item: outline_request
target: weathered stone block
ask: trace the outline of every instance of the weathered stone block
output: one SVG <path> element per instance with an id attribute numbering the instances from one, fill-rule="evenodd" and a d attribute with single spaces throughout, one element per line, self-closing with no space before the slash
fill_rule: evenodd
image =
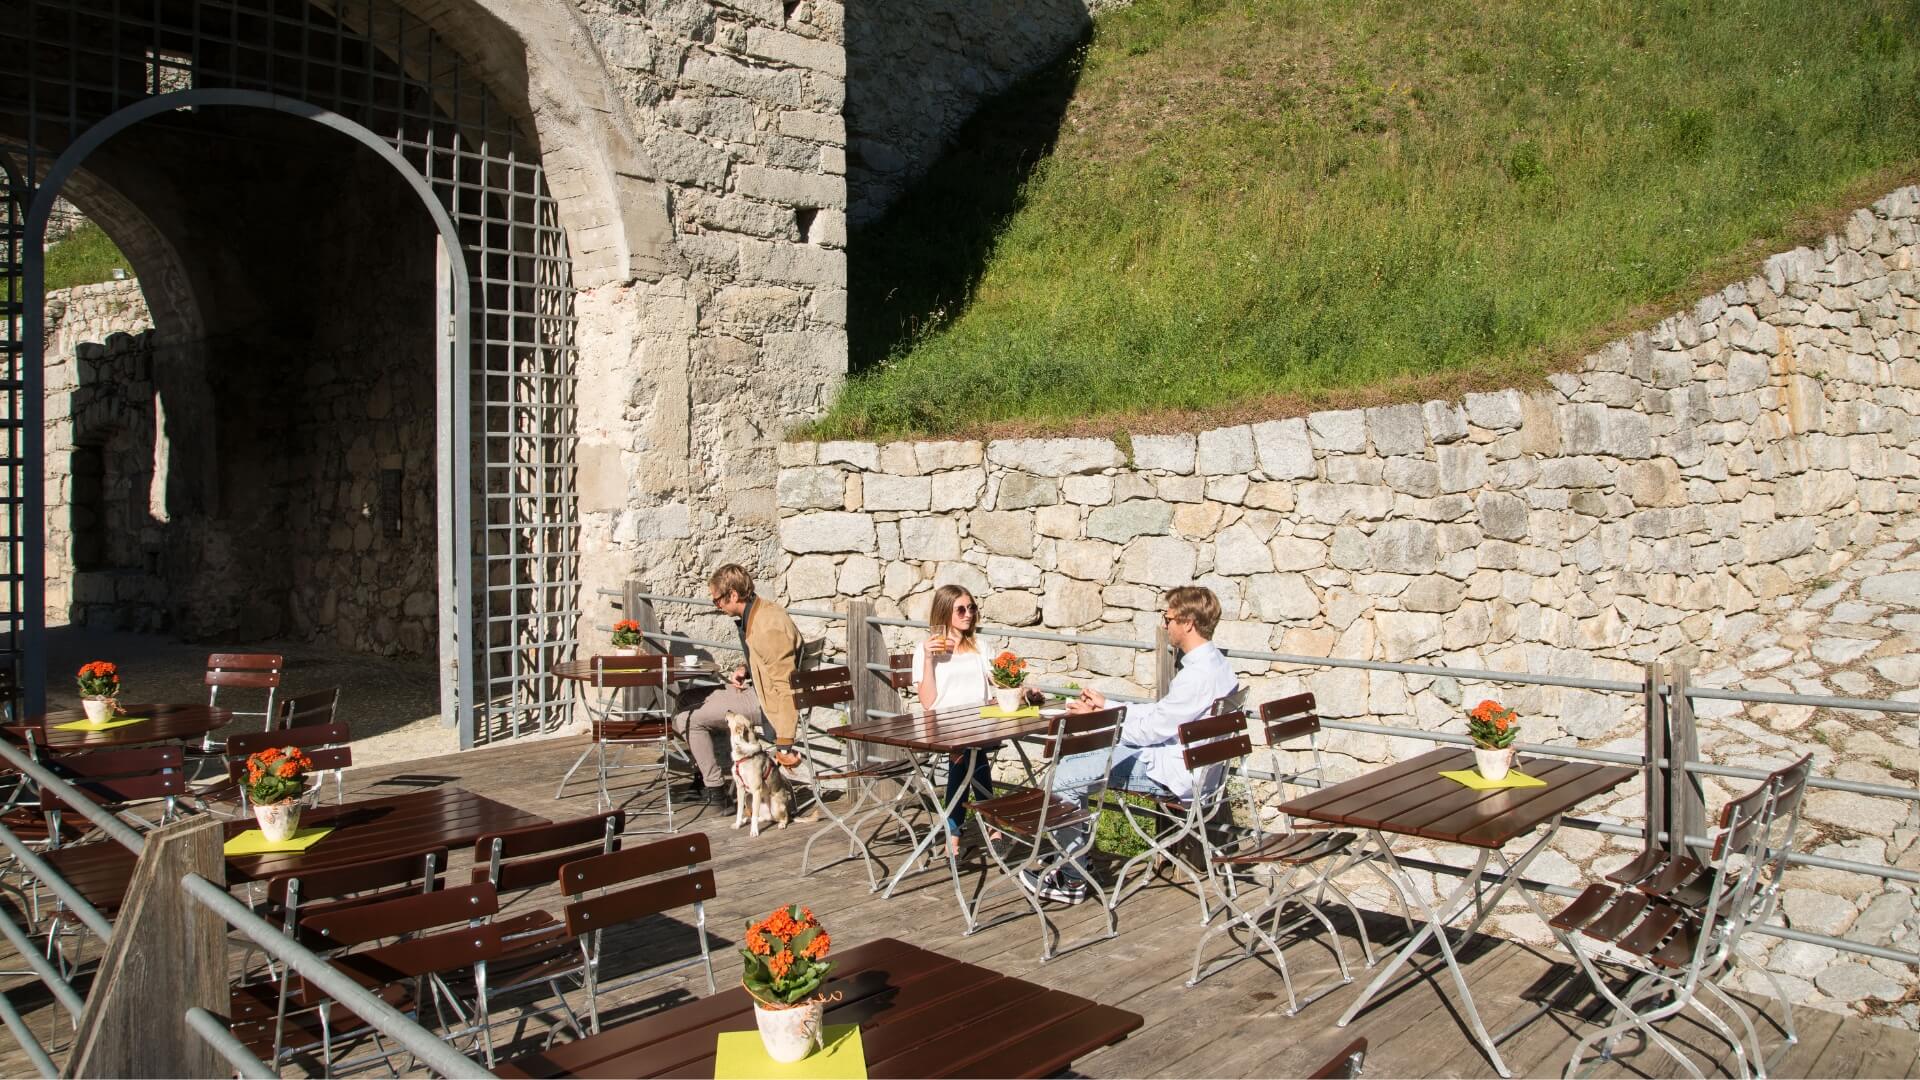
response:
<path id="1" fill-rule="evenodd" d="M 1424 452 L 1427 445 L 1427 430 L 1420 407 L 1412 404 L 1367 409 L 1366 417 L 1375 451 L 1384 456 L 1416 455 Z"/>
<path id="2" fill-rule="evenodd" d="M 805 509 L 837 509 L 843 506 L 846 483 L 844 470 L 830 466 L 803 466 L 781 470 L 776 481 L 776 491 L 779 505 L 784 508 Z"/>
<path id="3" fill-rule="evenodd" d="M 1514 389 L 1489 393 L 1470 393 L 1466 395 L 1464 405 L 1470 422 L 1474 425 L 1493 431 L 1504 431 L 1520 427 L 1523 420 L 1522 395 Z"/>
<path id="4" fill-rule="evenodd" d="M 838 583 L 838 567 L 833 556 L 823 554 L 802 556 L 795 559 L 785 575 L 785 592 L 788 599 L 794 601 L 806 600 L 835 595 Z"/>
<path id="5" fill-rule="evenodd" d="M 817 447 L 817 459 L 821 465 L 844 463 L 865 471 L 873 471 L 879 469 L 879 447 L 871 443 L 849 441 L 821 442 Z"/>
<path id="6" fill-rule="evenodd" d="M 1259 535 L 1244 522 L 1220 531 L 1214 539 L 1215 572 L 1227 576 L 1240 576 L 1271 573 L 1274 569 L 1272 555 Z"/>
<path id="7" fill-rule="evenodd" d="M 927 472 L 955 469 L 981 465 L 984 461 L 984 445 L 977 441 L 935 441 L 913 443 L 915 456 L 921 470 Z"/>
<path id="8" fill-rule="evenodd" d="M 881 472 L 867 474 L 863 479 L 863 504 L 867 511 L 926 511 L 930 508 L 931 488 L 930 478 L 923 476 L 896 476 Z"/>
<path id="9" fill-rule="evenodd" d="M 1252 429 L 1242 425 L 1205 431 L 1199 434 L 1197 442 L 1197 472 L 1209 476 L 1239 476 L 1253 470 L 1256 458 Z"/>
<path id="10" fill-rule="evenodd" d="M 1139 435 L 1131 438 L 1135 468 L 1145 471 L 1164 471 L 1178 475 L 1185 475 L 1194 472 L 1197 458 L 1195 435 Z"/>
<path id="11" fill-rule="evenodd" d="M 1196 574 L 1197 554 L 1192 545 L 1178 538 L 1162 536 L 1147 536 L 1134 540 L 1126 546 L 1122 555 L 1119 575 L 1123 581 L 1166 588 L 1190 583 Z"/>
<path id="12" fill-rule="evenodd" d="M 1311 413 L 1306 419 L 1310 442 L 1316 450 L 1322 452 L 1357 453 L 1365 450 L 1368 441 L 1364 410 L 1333 410 Z"/>
<path id="13" fill-rule="evenodd" d="M 1483 492 L 1475 499 L 1481 528 L 1487 536 L 1510 540 L 1521 540 L 1527 536 L 1529 520 L 1527 504 L 1521 499 L 1512 495 L 1495 492 Z"/>
<path id="14" fill-rule="evenodd" d="M 969 517 L 970 536 L 989 550 L 1001 555 L 1029 558 L 1033 555 L 1033 528 L 1032 515 L 1024 511 L 975 511 Z"/>
<path id="15" fill-rule="evenodd" d="M 1078 505 L 1101 506 L 1112 501 L 1114 490 L 1113 478 L 1105 475 L 1076 475 L 1061 478 L 1061 490 L 1067 501 Z"/>
<path id="16" fill-rule="evenodd" d="M 1435 528 L 1431 524 L 1415 521 L 1389 521 L 1379 526 L 1367 542 L 1368 554 L 1375 568 L 1388 573 L 1429 574 L 1438 570 L 1439 555 Z"/>
<path id="17" fill-rule="evenodd" d="M 1041 620 L 1046 626 L 1058 628 L 1078 628 L 1097 622 L 1104 607 L 1101 596 L 1101 587 L 1095 583 L 1054 575 L 1047 575 L 1041 607 Z"/>
<path id="18" fill-rule="evenodd" d="M 783 548 L 789 553 L 802 554 L 821 552 L 872 552 L 876 550 L 874 522 L 870 514 L 842 512 L 824 512 L 805 514 L 783 519 L 779 525 Z M 947 557 L 957 557 L 957 532 L 955 532 L 954 555 Z M 950 531 L 954 528 L 952 522 L 946 522 Z"/>
<path id="19" fill-rule="evenodd" d="M 1467 417 L 1463 408 L 1451 402 L 1441 401 L 1430 401 L 1421 406 L 1430 440 L 1437 445 L 1454 442 L 1466 437 L 1468 433 Z"/>
<path id="20" fill-rule="evenodd" d="M 989 442 L 986 455 L 991 463 L 1021 470 L 1043 477 L 1055 477 L 1119 467 L 1125 462 L 1121 453 L 1111 440 L 1098 438 L 1065 438 L 1061 439 L 1011 439 Z"/>
<path id="21" fill-rule="evenodd" d="M 1174 514 L 1174 508 L 1165 503 L 1149 500 L 1131 500 L 1113 505 L 1096 508 L 1087 516 L 1086 535 L 1091 538 L 1123 543 L 1143 535 L 1163 535 L 1167 533 Z"/>
<path id="22" fill-rule="evenodd" d="M 1001 477 L 995 500 L 995 507 L 1002 510 L 1020 509 L 1054 505 L 1060 503 L 1060 485 L 1058 479 L 1050 477 L 1038 477 L 1026 472 L 1008 472 Z"/>
<path id="23" fill-rule="evenodd" d="M 1477 445 L 1457 444 L 1436 447 L 1438 485 L 1442 493 L 1452 493 L 1470 491 L 1481 487 L 1487 482 L 1488 472 L 1485 454 Z"/>
<path id="24" fill-rule="evenodd" d="M 934 473 L 929 479 L 929 509 L 935 512 L 978 507 L 986 485 L 986 474 L 984 468 L 972 467 Z"/>
<path id="25" fill-rule="evenodd" d="M 1304 483 L 1297 486 L 1297 513 L 1305 519 L 1333 524 L 1349 520 L 1379 520 L 1385 518 L 1393 507 L 1393 492 L 1386 487 L 1371 485 L 1347 485 L 1316 483 Z"/>
<path id="26" fill-rule="evenodd" d="M 1305 420 L 1296 418 L 1255 424 L 1251 429 L 1256 448 L 1256 454 L 1261 471 L 1272 479 L 1293 479 L 1310 478 L 1316 475 L 1313 449 Z"/>
<path id="27" fill-rule="evenodd" d="M 899 523 L 901 553 L 904 558 L 917 561 L 945 561 L 958 559 L 960 555 L 958 523 L 950 517 L 911 517 L 901 519 Z"/>
<path id="28" fill-rule="evenodd" d="M 1316 618 L 1322 612 L 1319 599 L 1303 578 L 1293 574 L 1270 573 L 1249 578 L 1245 585 L 1244 595 L 1247 608 L 1256 618 L 1269 622 L 1304 620 Z"/>

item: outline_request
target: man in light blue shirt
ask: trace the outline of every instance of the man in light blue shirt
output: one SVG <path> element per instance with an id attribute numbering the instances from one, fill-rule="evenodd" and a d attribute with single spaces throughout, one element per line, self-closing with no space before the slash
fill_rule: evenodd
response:
<path id="1" fill-rule="evenodd" d="M 1229 662 L 1210 640 L 1222 614 L 1219 601 L 1209 588 L 1185 585 L 1166 592 L 1163 618 L 1168 641 L 1183 654 L 1179 669 L 1161 700 L 1126 706 L 1121 732 L 1105 777 L 1111 787 L 1138 793 L 1187 799 L 1193 795 L 1193 776 L 1184 763 L 1177 735 L 1180 725 L 1207 715 L 1217 702 L 1240 689 Z M 1053 790 L 1085 800 L 1089 788 L 1099 782 L 1106 755 L 1098 751 L 1063 757 L 1055 770 Z M 1068 867 L 1060 867 L 1042 876 L 1022 870 L 1023 884 L 1043 898 L 1074 904 L 1086 898 L 1088 886 Z M 1071 712 L 1091 712 L 1109 707 L 1103 694 L 1087 688 L 1068 708 Z M 1085 824 L 1060 829 L 1055 838 L 1070 852 L 1087 841 Z"/>

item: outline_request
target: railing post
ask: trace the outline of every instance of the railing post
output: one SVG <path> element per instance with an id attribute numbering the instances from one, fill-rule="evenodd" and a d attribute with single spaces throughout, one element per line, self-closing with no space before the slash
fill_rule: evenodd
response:
<path id="1" fill-rule="evenodd" d="M 1155 701 L 1166 696 L 1175 673 L 1176 655 L 1167 635 L 1165 624 L 1161 623 L 1155 631 L 1155 679 L 1152 696 Z"/>
<path id="2" fill-rule="evenodd" d="M 1655 662 L 1645 664 L 1645 709 L 1644 754 L 1647 761 L 1644 793 L 1646 844 L 1649 849 L 1668 843 L 1663 834 L 1668 828 L 1668 812 L 1671 805 L 1671 762 L 1664 766 L 1660 762 L 1669 755 L 1670 742 L 1664 667 Z"/>
<path id="3" fill-rule="evenodd" d="M 629 578 L 624 584 L 622 601 L 625 617 L 638 623 L 642 637 L 640 649 L 644 653 L 655 652 L 670 653 L 672 648 L 665 646 L 656 649 L 652 643 L 655 636 L 662 632 L 656 609 L 651 601 L 643 598 L 641 594 L 646 591 L 642 583 Z M 630 715 L 642 707 L 640 703 L 643 694 L 648 701 L 645 707 L 663 709 L 668 705 L 665 685 L 657 688 L 628 688 L 625 692 L 624 706 Z"/>
<path id="4" fill-rule="evenodd" d="M 217 883 L 225 880 L 222 821 L 207 815 L 169 824 L 148 834 L 110 943 L 100 964 L 75 1036 L 65 1075 L 72 1077 L 186 1076 L 229 1075 L 227 1064 L 182 1019 L 187 1008 L 195 1006 L 223 1015 L 229 1008 L 226 925 L 220 916 L 190 898 L 180 882 L 190 872 Z"/>
<path id="5" fill-rule="evenodd" d="M 854 695 L 851 705 L 856 721 L 864 721 L 872 710 L 898 712 L 902 710 L 902 702 L 889 677 L 871 670 L 869 664 L 887 665 L 890 661 L 890 654 L 881 627 L 872 624 L 873 608 L 870 601 L 857 599 L 847 602 L 846 614 L 847 653 Z"/>
<path id="6" fill-rule="evenodd" d="M 1669 849 L 1676 854 L 1689 854 L 1684 836 L 1707 836 L 1707 818 L 1702 777 L 1687 767 L 1699 761 L 1696 727 L 1690 699 L 1687 694 L 1690 675 L 1684 666 L 1675 664 L 1670 667 L 1669 756 L 1672 763 L 1671 779 L 1672 791 L 1669 825 L 1673 838 Z M 1697 856 L 1705 861 L 1704 852 Z"/>

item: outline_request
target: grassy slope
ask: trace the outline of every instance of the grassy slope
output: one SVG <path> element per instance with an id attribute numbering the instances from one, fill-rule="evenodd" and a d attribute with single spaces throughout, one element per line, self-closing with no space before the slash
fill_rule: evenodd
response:
<path id="1" fill-rule="evenodd" d="M 1522 383 L 1653 303 L 1674 300 L 1717 275 L 1735 277 L 1816 217 L 1906 180 L 1920 157 L 1920 0 L 1682 0 L 1141 0 L 1100 20 L 1082 68 L 1044 75 L 1041 88 L 1071 91 L 1057 146 L 1006 199 L 972 198 L 1004 180 L 1027 107 L 1016 99 L 989 106 L 926 187 L 879 226 L 855 238 L 854 382 L 813 434 L 863 435 L 1055 426 L 1167 409 L 1246 415 L 1326 403 L 1362 386 L 1429 392 L 1433 376 Z"/>
<path id="2" fill-rule="evenodd" d="M 110 280 L 116 266 L 131 275 L 130 264 L 98 225 L 88 222 L 49 248 L 45 256 L 45 289 L 50 291 Z"/>

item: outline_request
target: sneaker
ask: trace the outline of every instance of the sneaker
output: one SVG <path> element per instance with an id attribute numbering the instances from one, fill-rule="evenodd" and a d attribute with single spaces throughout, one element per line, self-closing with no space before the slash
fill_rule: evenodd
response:
<path id="1" fill-rule="evenodd" d="M 1057 870 L 1041 876 L 1028 869 L 1022 869 L 1019 873 L 1021 884 L 1041 899 L 1075 906 L 1087 899 L 1088 887 L 1083 881 L 1069 877 Z"/>

